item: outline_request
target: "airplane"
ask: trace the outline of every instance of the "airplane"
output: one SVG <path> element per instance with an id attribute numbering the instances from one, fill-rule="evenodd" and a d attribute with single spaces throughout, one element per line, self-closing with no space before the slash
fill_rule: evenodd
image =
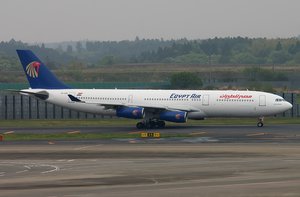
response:
<path id="1" fill-rule="evenodd" d="M 185 123 L 188 119 L 201 120 L 211 117 L 254 117 L 258 118 L 257 127 L 263 127 L 263 121 L 265 116 L 272 116 L 276 114 L 282 113 L 292 108 L 292 105 L 280 96 L 265 92 L 258 91 L 218 90 L 176 90 L 128 89 L 76 89 L 72 88 L 60 81 L 32 51 L 28 50 L 16 50 L 30 85 L 29 89 L 18 90 L 17 92 L 23 95 L 32 96 L 44 101 L 67 108 L 83 112 L 121 117 L 131 119 L 141 119 L 136 125 L 137 129 L 156 128 L 165 128 L 165 121 L 179 123 Z"/>

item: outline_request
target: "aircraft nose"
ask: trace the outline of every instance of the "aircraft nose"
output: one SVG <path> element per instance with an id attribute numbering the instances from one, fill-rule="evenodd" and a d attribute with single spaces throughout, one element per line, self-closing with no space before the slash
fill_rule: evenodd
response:
<path id="1" fill-rule="evenodd" d="M 291 103 L 287 102 L 286 101 L 285 107 L 286 105 L 286 110 L 288 110 L 292 108 L 293 106 Z"/>

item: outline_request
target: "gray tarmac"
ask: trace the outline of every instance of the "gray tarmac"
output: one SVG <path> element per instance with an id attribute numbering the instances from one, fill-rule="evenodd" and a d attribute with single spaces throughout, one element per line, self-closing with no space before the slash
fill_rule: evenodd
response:
<path id="1" fill-rule="evenodd" d="M 254 126 L 227 126 L 213 126 L 169 127 L 163 130 L 150 130 L 156 132 L 189 133 L 192 137 L 187 138 L 163 139 L 138 139 L 90 140 L 60 141 L 0 142 L 0 196 L 6 197 L 29 196 L 45 196 L 49 197 L 60 196 L 82 196 L 86 197 L 103 196 L 191 196 L 228 196 L 232 197 L 259 196 L 300 196 L 300 125 L 275 125 L 258 128 Z M 131 127 L 88 127 L 90 128 L 26 129 L 13 128 L 1 130 L 0 132 L 30 133 L 45 132 L 53 133 L 74 131 L 87 132 L 138 132 Z"/>
<path id="2" fill-rule="evenodd" d="M 245 125 L 241 126 L 237 125 L 213 126 L 209 125 L 191 126 L 169 126 L 164 129 L 138 130 L 130 126 L 91 127 L 79 127 L 57 128 L 10 128 L 0 129 L 0 133 L 12 132 L 15 133 L 30 133 L 34 134 L 43 133 L 66 133 L 70 132 L 91 133 L 127 133 L 150 132 L 156 132 L 173 134 L 178 133 L 190 134 L 194 138 L 178 138 L 156 139 L 124 139 L 102 140 L 94 140 L 66 141 L 62 143 L 78 144 L 93 143 L 126 143 L 130 142 L 135 143 L 203 143 L 207 142 L 210 143 L 216 142 L 217 143 L 262 143 L 269 142 L 292 143 L 300 143 L 300 125 L 295 124 L 293 125 L 268 125 L 261 128 L 254 125 Z M 34 143 L 40 143 L 39 141 L 37 142 L 29 142 L 29 144 Z M 14 143 L 20 143 L 19 141 Z M 28 143 L 27 141 L 22 143 Z"/>

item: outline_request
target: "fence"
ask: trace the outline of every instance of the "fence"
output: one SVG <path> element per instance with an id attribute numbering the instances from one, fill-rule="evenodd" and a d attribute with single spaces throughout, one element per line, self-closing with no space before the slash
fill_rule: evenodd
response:
<path id="1" fill-rule="evenodd" d="M 80 112 L 72 110 L 51 104 L 31 97 L 19 95 L 4 94 L 0 94 L 0 119 L 29 119 L 85 119 L 100 118 L 104 118 L 104 116 L 100 115 L 93 114 Z"/>

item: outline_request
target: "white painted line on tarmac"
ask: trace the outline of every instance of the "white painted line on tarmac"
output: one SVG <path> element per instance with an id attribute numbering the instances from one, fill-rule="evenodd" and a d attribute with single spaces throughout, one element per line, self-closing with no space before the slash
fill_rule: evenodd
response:
<path id="1" fill-rule="evenodd" d="M 67 134 L 78 134 L 82 133 L 78 130 L 74 130 L 76 131 L 68 131 Z"/>
<path id="2" fill-rule="evenodd" d="M 76 150 L 82 150 L 93 147 L 100 146 L 104 146 L 101 144 L 97 144 L 99 145 L 92 145 L 86 146 L 75 148 L 73 149 Z"/>
<path id="3" fill-rule="evenodd" d="M 207 133 L 208 132 L 201 131 L 199 132 L 194 132 L 188 134 L 190 135 L 202 135 Z"/>
<path id="4" fill-rule="evenodd" d="M 265 133 L 256 133 L 252 134 L 248 134 L 246 135 L 247 137 L 256 136 L 262 136 L 267 134 Z"/>
<path id="5" fill-rule="evenodd" d="M 54 172 L 58 171 L 61 169 L 57 166 L 53 165 L 41 164 L 43 165 L 39 165 L 45 167 L 50 167 L 54 168 L 54 169 L 46 171 L 40 172 L 43 174 Z"/>
<path id="6" fill-rule="evenodd" d="M 8 134 L 12 134 L 16 131 L 8 131 L 3 133 L 3 134 L 7 135 Z"/>
<path id="7" fill-rule="evenodd" d="M 16 174 L 27 172 L 29 171 L 27 170 L 24 170 L 16 172 Z"/>

